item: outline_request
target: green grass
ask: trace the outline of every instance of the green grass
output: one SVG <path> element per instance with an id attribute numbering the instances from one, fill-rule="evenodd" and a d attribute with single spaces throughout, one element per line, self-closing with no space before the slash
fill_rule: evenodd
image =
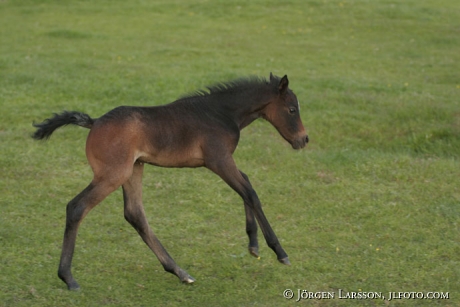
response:
<path id="1" fill-rule="evenodd" d="M 460 13 L 457 0 L 398 1 L 332 0 L 302 1 L 102 1 L 0 0 L 0 239 L 0 306 L 352 306 L 460 306 Z M 176 277 L 166 272 L 124 218 L 121 191 L 117 191 L 91 212 L 81 225 L 72 270 L 83 289 L 70 293 L 56 275 L 65 220 L 65 204 L 88 184 L 92 177 L 83 151 L 88 130 L 72 127 L 58 130 L 47 144 L 31 140 L 32 124 L 64 109 L 85 111 L 95 118 L 120 105 L 159 105 L 214 82 L 250 75 L 288 74 L 291 87 L 299 97 L 303 119 L 312 143 L 303 151 L 293 151 L 269 124 L 260 120 L 244 130 L 235 158 L 240 168 L 248 174 L 262 201 L 267 216 L 291 260 L 292 267 L 281 266 L 260 235 L 261 261 L 247 254 L 243 204 L 236 194 L 206 169 L 167 169 L 147 167 L 144 176 L 144 201 L 150 224 L 175 260 L 198 281 L 192 286 L 181 284 Z M 283 299 L 282 292 L 286 289 L 316 291 L 344 291 L 409 292 L 449 291 L 449 300 L 310 300 L 299 302 Z"/>

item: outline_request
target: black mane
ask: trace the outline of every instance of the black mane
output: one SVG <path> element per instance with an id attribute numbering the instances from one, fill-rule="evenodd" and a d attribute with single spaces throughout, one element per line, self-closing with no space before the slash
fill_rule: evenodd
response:
<path id="1" fill-rule="evenodd" d="M 241 78 L 226 82 L 222 82 L 207 86 L 203 89 L 198 90 L 180 97 L 179 100 L 211 96 L 212 95 L 216 95 L 224 93 L 231 93 L 240 92 L 244 91 L 248 89 L 252 89 L 268 85 L 270 82 L 263 78 L 255 76 L 251 76 L 249 77 Z"/>

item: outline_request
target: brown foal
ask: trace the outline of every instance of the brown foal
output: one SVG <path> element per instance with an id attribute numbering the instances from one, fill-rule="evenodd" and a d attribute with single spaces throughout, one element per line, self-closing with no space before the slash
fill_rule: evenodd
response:
<path id="1" fill-rule="evenodd" d="M 86 144 L 86 156 L 94 174 L 92 182 L 67 205 L 65 231 L 58 275 L 70 289 L 78 289 L 79 285 L 73 277 L 71 271 L 71 265 L 78 228 L 86 214 L 117 188 L 122 186 L 124 202 L 124 217 L 133 226 L 161 263 L 166 271 L 173 273 L 183 282 L 192 283 L 196 280 L 177 265 L 150 228 L 146 218 L 142 202 L 142 176 L 145 163 L 165 167 L 206 167 L 218 175 L 243 198 L 246 216 L 246 229 L 249 239 L 249 252 L 258 258 L 257 221 L 268 245 L 275 253 L 282 264 L 290 264 L 288 257 L 277 238 L 262 210 L 260 201 L 247 176 L 238 169 L 232 156 L 238 143 L 241 129 L 260 117 L 270 122 L 294 149 L 304 148 L 308 141 L 308 137 L 302 124 L 299 113 L 299 103 L 294 93 L 289 88 L 287 75 L 281 78 L 270 75 L 270 80 L 255 78 L 241 79 L 208 87 L 207 91 L 200 91 L 166 105 L 151 107 L 117 107 L 99 118 L 93 119 L 85 113 L 66 111 L 42 122 L 34 125 L 37 129 L 32 138 L 47 139 L 59 127 L 70 124 L 81 126 L 90 129 Z"/>

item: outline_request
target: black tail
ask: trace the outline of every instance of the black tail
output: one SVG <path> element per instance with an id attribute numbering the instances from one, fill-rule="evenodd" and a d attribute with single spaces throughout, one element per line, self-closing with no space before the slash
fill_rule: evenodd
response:
<path id="1" fill-rule="evenodd" d="M 60 127 L 70 124 L 76 125 L 87 128 L 91 128 L 94 122 L 94 120 L 88 115 L 84 113 L 73 111 L 65 111 L 60 114 L 54 113 L 54 117 L 47 119 L 41 123 L 32 125 L 38 129 L 35 132 L 31 137 L 37 140 L 48 139 L 55 130 Z"/>

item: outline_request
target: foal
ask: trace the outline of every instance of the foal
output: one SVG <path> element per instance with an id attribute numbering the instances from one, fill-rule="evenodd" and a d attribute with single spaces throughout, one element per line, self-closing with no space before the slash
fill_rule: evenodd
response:
<path id="1" fill-rule="evenodd" d="M 192 283 L 196 280 L 177 265 L 152 231 L 146 219 L 142 202 L 142 176 L 145 163 L 165 167 L 206 167 L 218 175 L 243 198 L 246 216 L 246 231 L 249 238 L 249 253 L 258 258 L 257 221 L 268 245 L 276 254 L 279 261 L 284 264 L 290 264 L 287 254 L 281 246 L 262 210 L 260 201 L 247 176 L 237 168 L 232 155 L 238 143 L 241 130 L 259 117 L 266 119 L 276 128 L 283 138 L 291 144 L 294 149 L 304 148 L 309 139 L 300 119 L 298 101 L 294 93 L 289 89 L 287 76 L 281 78 L 270 75 L 269 81 L 255 78 L 242 79 L 209 87 L 207 91 L 201 91 L 166 105 L 151 107 L 136 107 L 124 106 L 115 108 L 99 118 L 93 119 L 85 113 L 66 111 L 42 122 L 34 125 L 37 129 L 32 137 L 37 140 L 49 138 L 56 128 L 70 124 L 81 126 L 90 129 L 86 144 L 86 156 L 94 174 L 93 181 L 68 204 L 66 212 L 66 224 L 58 275 L 70 289 L 78 289 L 79 285 L 73 277 L 71 271 L 71 265 L 78 228 L 86 214 L 112 192 L 122 185 L 124 202 L 124 217 L 133 226 L 161 263 L 165 270 L 176 275 L 182 282 Z"/>

